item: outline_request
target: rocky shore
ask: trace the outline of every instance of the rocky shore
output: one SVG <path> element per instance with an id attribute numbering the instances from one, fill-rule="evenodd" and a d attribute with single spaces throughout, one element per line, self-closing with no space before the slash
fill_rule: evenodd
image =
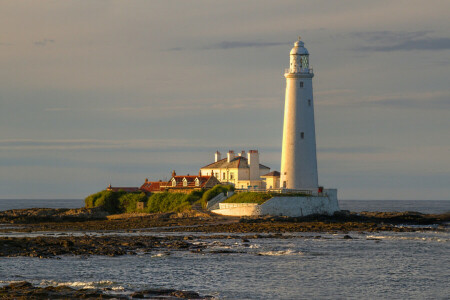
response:
<path id="1" fill-rule="evenodd" d="M 26 256 L 44 258 L 49 258 L 64 255 L 99 255 L 116 256 L 128 254 L 129 255 L 134 255 L 140 252 L 143 253 L 155 251 L 182 250 L 201 251 L 203 246 L 199 245 L 195 245 L 185 240 L 181 237 L 165 237 L 143 236 L 119 236 L 115 235 L 109 236 L 61 236 L 55 237 L 49 236 L 27 237 L 23 238 L 5 237 L 0 237 L 0 257 L 5 256 L 9 257 Z"/>
<path id="2" fill-rule="evenodd" d="M 244 218 L 219 216 L 210 213 L 194 211 L 183 213 L 140 214 L 136 215 L 109 215 L 100 209 L 82 209 L 73 210 L 55 209 L 28 209 L 4 211 L 0 212 L 0 232 L 10 231 L 13 226 L 15 231 L 24 232 L 49 231 L 111 231 L 123 230 L 127 231 L 196 232 L 258 233 L 309 232 L 334 232 L 365 231 L 369 232 L 380 231 L 414 231 L 419 229 L 400 225 L 434 225 L 444 229 L 450 221 L 450 213 L 437 215 L 422 214 L 415 212 L 365 212 L 359 213 L 343 212 L 330 216 L 312 216 L 297 218 L 275 217 Z M 427 230 L 425 227 L 419 230 Z"/>
<path id="3" fill-rule="evenodd" d="M 305 232 L 347 234 L 353 232 L 375 232 L 384 231 L 407 232 L 433 230 L 433 231 L 448 230 L 450 214 L 431 215 L 409 212 L 400 213 L 378 212 L 355 213 L 345 212 L 331 216 L 312 216 L 300 218 L 273 217 L 253 218 L 235 218 L 195 212 L 180 214 L 165 214 L 114 216 L 104 215 L 103 219 L 93 219 L 103 215 L 103 211 L 97 210 L 91 212 L 93 216 L 88 216 L 84 210 L 73 210 L 76 214 L 83 215 L 83 221 L 72 221 L 61 219 L 61 215 L 68 215 L 68 210 L 64 211 L 56 209 L 52 216 L 49 209 L 32 209 L 1 212 L 2 223 L 0 230 L 5 236 L 0 238 L 0 257 L 26 256 L 44 258 L 50 258 L 65 255 L 103 255 L 107 256 L 132 255 L 157 251 L 188 251 L 201 253 L 208 250 L 206 245 L 199 241 L 211 239 L 229 239 L 288 238 L 293 237 L 284 233 Z M 14 237 L 14 232 L 37 233 L 38 236 Z M 42 216 L 53 219 L 49 222 L 36 222 Z M 180 232 L 178 236 L 164 234 L 167 232 Z M 195 235 L 185 234 L 196 231 Z"/>
<path id="4" fill-rule="evenodd" d="M 59 286 L 37 287 L 26 281 L 12 283 L 1 288 L 0 289 L 0 298 L 3 299 L 212 299 L 212 296 L 201 296 L 197 293 L 192 291 L 183 291 L 172 289 L 151 289 L 133 292 L 132 292 L 127 295 L 113 294 L 101 290 L 89 289 L 75 289 L 65 286 Z"/>

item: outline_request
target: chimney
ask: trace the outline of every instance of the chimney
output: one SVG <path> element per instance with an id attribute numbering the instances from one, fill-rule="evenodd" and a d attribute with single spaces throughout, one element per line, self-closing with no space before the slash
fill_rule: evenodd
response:
<path id="1" fill-rule="evenodd" d="M 221 160 L 221 153 L 218 151 L 216 151 L 215 156 L 215 162 L 219 162 L 217 161 Z"/>
<path id="2" fill-rule="evenodd" d="M 227 154 L 227 161 L 228 163 L 232 161 L 234 159 L 235 155 L 233 150 L 229 150 Z"/>
<path id="3" fill-rule="evenodd" d="M 202 173 L 200 169 L 199 171 L 199 177 L 203 176 L 202 175 Z"/>
<path id="4" fill-rule="evenodd" d="M 174 171 L 173 169 L 172 176 L 173 177 L 177 176 L 176 175 L 175 169 Z"/>
<path id="5" fill-rule="evenodd" d="M 145 183 L 148 183 L 148 178 L 145 178 Z"/>
<path id="6" fill-rule="evenodd" d="M 248 162 L 250 170 L 250 180 L 260 180 L 259 160 L 259 155 L 258 150 L 249 150 L 248 155 Z"/>
<path id="7" fill-rule="evenodd" d="M 246 154 L 244 150 L 242 150 L 241 153 L 238 154 L 238 156 L 243 157 L 245 157 L 245 153 Z"/>

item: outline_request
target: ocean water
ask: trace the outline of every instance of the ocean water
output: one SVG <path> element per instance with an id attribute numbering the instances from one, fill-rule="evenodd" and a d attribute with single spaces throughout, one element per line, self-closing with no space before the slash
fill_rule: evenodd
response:
<path id="1" fill-rule="evenodd" d="M 195 291 L 205 295 L 211 295 L 219 299 L 450 299 L 450 231 L 431 226 L 431 231 L 406 232 L 348 233 L 354 239 L 343 239 L 343 234 L 313 233 L 289 234 L 291 239 L 251 239 L 248 244 L 239 239 L 202 239 L 194 242 L 207 244 L 208 248 L 202 254 L 175 250 L 114 257 L 98 256 L 61 256 L 56 259 L 42 259 L 30 257 L 0 258 L 0 285 L 5 285 L 12 282 L 26 280 L 38 285 L 67 285 L 77 288 L 96 288 L 107 289 L 109 293 L 127 294 L 132 291 L 150 288 L 172 288 Z M 450 201 L 371 201 L 341 200 L 340 208 L 355 211 L 417 211 L 427 213 L 439 213 L 449 211 Z M 82 207 L 83 200 L 0 200 L 0 210 L 30 207 Z M 0 236 L 48 235 L 55 236 L 53 232 L 29 233 L 16 234 L 12 229 L 7 232 L 1 232 Z M 184 233 L 164 233 L 146 232 L 146 235 L 181 235 Z M 210 253 L 211 250 L 230 250 L 235 252 L 226 254 Z M 141 233 L 107 232 L 107 234 L 132 235 Z M 91 232 L 88 234 L 104 234 Z"/>
<path id="2" fill-rule="evenodd" d="M 43 259 L 26 257 L 10 258 L 0 258 L 0 286 L 15 281 L 26 280 L 38 285 L 67 285 L 77 288 L 89 287 L 108 288 L 113 293 L 128 293 L 133 290 L 152 288 L 172 288 L 196 291 L 204 295 L 211 295 L 219 299 L 447 299 L 450 294 L 450 237 L 448 232 L 431 232 L 397 233 L 388 232 L 371 234 L 349 233 L 354 239 L 343 239 L 343 234 L 309 234 L 309 238 L 295 236 L 289 239 L 251 239 L 248 247 L 239 240 L 202 240 L 198 242 L 209 244 L 211 250 L 227 249 L 237 252 L 228 254 L 192 253 L 183 251 L 155 252 L 115 257 L 93 256 L 88 257 L 64 256 L 59 259 Z"/>
<path id="3" fill-rule="evenodd" d="M 349 210 L 354 212 L 371 211 L 414 211 L 424 213 L 444 213 L 450 211 L 450 200 L 339 200 L 340 209 Z M 52 208 L 78 208 L 84 206 L 84 199 L 4 199 L 0 199 L 0 211 L 12 209 L 31 208 L 41 207 Z"/>

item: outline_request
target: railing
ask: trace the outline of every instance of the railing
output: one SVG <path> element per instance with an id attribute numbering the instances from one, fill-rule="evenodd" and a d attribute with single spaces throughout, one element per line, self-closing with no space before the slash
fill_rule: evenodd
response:
<path id="1" fill-rule="evenodd" d="M 313 191 L 311 190 L 291 189 L 280 188 L 276 189 L 272 189 L 252 188 L 248 188 L 246 189 L 235 189 L 236 194 L 237 193 L 246 192 L 267 193 L 288 194 L 303 194 L 313 196 L 317 196 L 317 193 L 313 193 Z M 325 192 L 320 194 L 326 196 Z"/>
<path id="2" fill-rule="evenodd" d="M 284 70 L 284 74 L 293 74 L 300 73 L 313 74 L 313 68 L 303 68 L 298 72 L 291 72 L 290 68 L 285 68 Z"/>

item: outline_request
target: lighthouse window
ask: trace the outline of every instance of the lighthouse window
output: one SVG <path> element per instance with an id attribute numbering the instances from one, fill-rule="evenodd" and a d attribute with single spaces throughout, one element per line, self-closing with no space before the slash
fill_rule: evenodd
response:
<path id="1" fill-rule="evenodd" d="M 311 106 L 311 99 L 308 99 L 308 106 Z"/>
<path id="2" fill-rule="evenodd" d="M 300 85 L 300 87 L 303 88 L 304 84 L 301 80 Z"/>
<path id="3" fill-rule="evenodd" d="M 301 132 L 300 137 L 301 135 L 301 139 L 304 139 L 304 132 Z"/>

